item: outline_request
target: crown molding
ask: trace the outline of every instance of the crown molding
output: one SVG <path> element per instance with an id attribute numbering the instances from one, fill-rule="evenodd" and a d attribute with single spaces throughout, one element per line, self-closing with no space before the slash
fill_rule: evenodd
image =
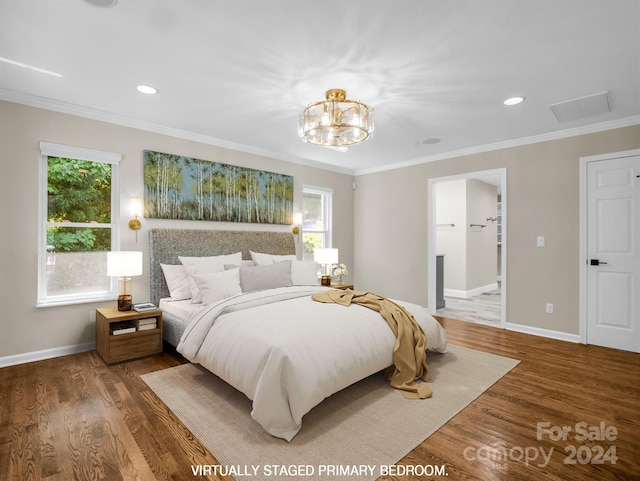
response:
<path id="1" fill-rule="evenodd" d="M 574 128 L 506 141 L 482 145 L 428 156 L 375 168 L 356 170 L 353 175 L 364 175 L 409 167 L 426 163 L 460 157 L 475 154 L 550 141 L 626 127 L 640 124 L 640 116 L 633 116 L 625 118 Z"/>
<path id="2" fill-rule="evenodd" d="M 370 174 L 405 168 L 431 162 L 514 147 L 527 145 L 616 129 L 640 124 L 640 116 L 636 116 L 543 134 L 446 152 L 373 168 L 356 170 L 310 160 L 302 157 L 292 156 L 240 144 L 209 136 L 186 131 L 86 107 L 0 88 L 0 100 L 7 101 L 95 120 L 205 144 L 319 169 L 353 176 Z"/>
<path id="3" fill-rule="evenodd" d="M 320 169 L 350 175 L 354 174 L 353 170 L 322 163 L 299 157 L 286 155 L 228 141 L 214 137 L 190 132 L 103 111 L 73 104 L 4 89 L 0 89 L 0 100 L 11 102 L 90 119 L 182 139 L 255 155 Z"/>

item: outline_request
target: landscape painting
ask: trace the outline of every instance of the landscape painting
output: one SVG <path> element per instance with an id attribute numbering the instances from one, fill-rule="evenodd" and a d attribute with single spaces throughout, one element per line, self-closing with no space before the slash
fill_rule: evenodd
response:
<path id="1" fill-rule="evenodd" d="M 279 224 L 293 224 L 293 177 L 285 175 L 176 155 L 145 150 L 143 154 L 144 159 L 144 217 L 151 218 Z"/>

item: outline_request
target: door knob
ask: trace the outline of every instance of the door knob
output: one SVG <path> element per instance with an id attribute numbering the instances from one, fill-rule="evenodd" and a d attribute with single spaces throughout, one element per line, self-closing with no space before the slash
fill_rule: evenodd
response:
<path id="1" fill-rule="evenodd" d="M 593 266 L 604 265 L 608 264 L 607 262 L 599 261 L 599 259 L 590 259 L 590 265 Z"/>

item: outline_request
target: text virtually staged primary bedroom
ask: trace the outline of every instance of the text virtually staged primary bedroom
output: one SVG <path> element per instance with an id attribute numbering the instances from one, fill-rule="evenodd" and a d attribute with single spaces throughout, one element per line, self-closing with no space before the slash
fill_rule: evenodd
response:
<path id="1" fill-rule="evenodd" d="M 0 208 L 5 226 L 0 253 L 0 455 L 1 480 L 439 480 L 631 480 L 640 479 L 640 357 L 640 73 L 639 2 L 628 0 L 613 7 L 596 1 L 457 3 L 358 1 L 317 9 L 304 2 L 160 2 L 11 0 L 0 5 Z"/>

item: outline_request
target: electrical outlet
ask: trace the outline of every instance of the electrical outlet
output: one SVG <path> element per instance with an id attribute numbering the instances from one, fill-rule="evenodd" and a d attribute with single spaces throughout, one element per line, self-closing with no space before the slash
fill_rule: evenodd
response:
<path id="1" fill-rule="evenodd" d="M 554 312 L 554 305 L 551 303 L 547 303 L 546 306 L 546 313 L 551 314 Z"/>
<path id="2" fill-rule="evenodd" d="M 545 247 L 545 237 L 543 236 L 537 236 L 536 241 L 536 243 L 537 247 Z"/>

